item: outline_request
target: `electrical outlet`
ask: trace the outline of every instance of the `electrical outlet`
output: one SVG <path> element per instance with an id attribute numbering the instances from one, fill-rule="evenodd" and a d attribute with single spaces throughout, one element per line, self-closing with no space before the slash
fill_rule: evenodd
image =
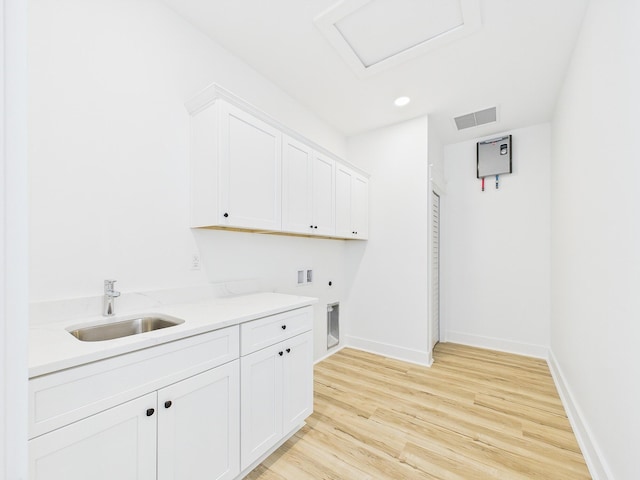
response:
<path id="1" fill-rule="evenodd" d="M 306 279 L 305 276 L 305 270 L 298 270 L 297 273 L 297 283 L 298 285 L 302 285 L 304 284 Z"/>
<path id="2" fill-rule="evenodd" d="M 306 283 L 309 284 L 313 282 L 313 270 L 311 269 L 307 269 L 306 272 Z"/>
<path id="3" fill-rule="evenodd" d="M 201 266 L 200 257 L 198 253 L 194 253 L 191 257 L 191 270 L 192 270 L 196 271 L 201 269 Z"/>

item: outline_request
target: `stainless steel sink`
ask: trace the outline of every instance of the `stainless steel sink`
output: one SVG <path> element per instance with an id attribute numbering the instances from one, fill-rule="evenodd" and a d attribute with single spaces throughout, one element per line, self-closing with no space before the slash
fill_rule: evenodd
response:
<path id="1" fill-rule="evenodd" d="M 78 328 L 69 331 L 70 334 L 80 340 L 89 342 L 109 340 L 138 334 L 175 326 L 184 323 L 184 320 L 165 315 L 155 314 L 147 314 L 133 317 L 121 320 L 110 321 L 105 323 Z"/>

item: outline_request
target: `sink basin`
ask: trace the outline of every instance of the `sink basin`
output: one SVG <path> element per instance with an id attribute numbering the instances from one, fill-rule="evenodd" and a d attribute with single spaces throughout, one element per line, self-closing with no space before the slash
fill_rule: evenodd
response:
<path id="1" fill-rule="evenodd" d="M 89 342 L 109 340 L 134 335 L 166 328 L 184 323 L 184 320 L 165 315 L 155 314 L 146 314 L 121 320 L 112 320 L 107 323 L 103 323 L 79 328 L 75 328 L 68 330 L 70 334 L 80 340 Z"/>

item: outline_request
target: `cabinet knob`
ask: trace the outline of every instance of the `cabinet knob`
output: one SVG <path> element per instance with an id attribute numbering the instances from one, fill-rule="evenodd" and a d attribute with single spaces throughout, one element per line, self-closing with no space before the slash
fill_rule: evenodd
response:
<path id="1" fill-rule="evenodd" d="M 290 353 L 291 351 L 290 347 L 289 349 L 288 347 L 286 350 L 287 353 Z"/>
<path id="2" fill-rule="evenodd" d="M 172 401 L 167 401 L 164 403 L 164 407 L 166 408 L 170 408 L 172 405 Z"/>
<path id="3" fill-rule="evenodd" d="M 146 416 L 150 417 L 151 416 L 154 414 L 155 410 L 156 409 L 150 408 L 146 410 Z"/>
<path id="4" fill-rule="evenodd" d="M 315 227 L 312 225 L 310 225 L 310 228 L 312 229 Z"/>
<path id="5" fill-rule="evenodd" d="M 287 326 L 285 325 L 283 325 L 281 326 L 282 330 L 286 330 Z"/>
<path id="6" fill-rule="evenodd" d="M 229 214 L 228 213 L 224 213 L 223 215 L 225 218 L 229 217 Z"/>
<path id="7" fill-rule="evenodd" d="M 279 351 L 281 352 L 278 352 L 279 356 L 283 356 L 283 351 Z"/>
<path id="8" fill-rule="evenodd" d="M 317 225 L 313 227 L 316 229 L 319 227 Z"/>

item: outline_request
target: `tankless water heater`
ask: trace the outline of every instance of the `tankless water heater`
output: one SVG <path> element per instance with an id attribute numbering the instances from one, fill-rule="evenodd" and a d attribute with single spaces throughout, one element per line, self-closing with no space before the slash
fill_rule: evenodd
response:
<path id="1" fill-rule="evenodd" d="M 512 136 L 510 135 L 477 143 L 477 178 L 481 178 L 512 173 Z"/>

